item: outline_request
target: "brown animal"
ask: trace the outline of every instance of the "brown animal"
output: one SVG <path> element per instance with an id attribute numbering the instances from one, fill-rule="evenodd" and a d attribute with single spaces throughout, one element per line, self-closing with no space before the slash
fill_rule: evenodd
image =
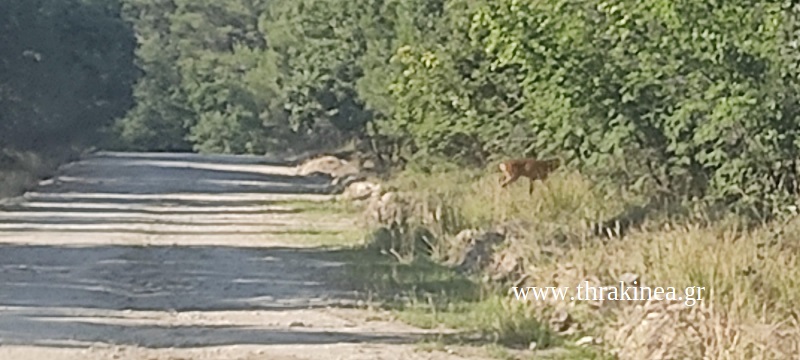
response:
<path id="1" fill-rule="evenodd" d="M 503 188 L 517 180 L 521 177 L 526 177 L 530 179 L 529 194 L 532 194 L 534 182 L 538 180 L 544 181 L 549 175 L 561 165 L 561 160 L 557 158 L 545 160 L 529 159 L 517 159 L 505 161 L 498 166 L 503 173 L 503 177 L 500 181 Z"/>

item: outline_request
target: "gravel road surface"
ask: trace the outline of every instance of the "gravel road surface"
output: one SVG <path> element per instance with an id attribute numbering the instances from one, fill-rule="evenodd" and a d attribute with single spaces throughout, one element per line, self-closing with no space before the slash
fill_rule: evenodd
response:
<path id="1" fill-rule="evenodd" d="M 432 333 L 394 321 L 389 314 L 342 306 L 352 302 L 350 293 L 329 286 L 320 276 L 343 264 L 325 258 L 325 250 L 307 239 L 344 234 L 356 226 L 351 215 L 306 210 L 305 204 L 329 200 L 327 180 L 295 176 L 293 167 L 263 157 L 157 153 L 97 153 L 63 167 L 56 178 L 42 182 L 36 190 L 0 203 L 0 360 L 58 360 L 129 359 L 136 360 L 275 359 L 387 359 L 480 359 L 479 351 L 466 348 L 454 348 L 431 351 L 419 346 L 420 340 Z"/>

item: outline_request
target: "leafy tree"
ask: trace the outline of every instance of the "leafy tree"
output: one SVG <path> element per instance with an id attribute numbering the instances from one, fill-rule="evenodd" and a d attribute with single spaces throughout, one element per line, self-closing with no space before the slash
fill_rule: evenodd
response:
<path id="1" fill-rule="evenodd" d="M 185 139 L 188 133 L 184 125 L 195 116 L 185 104 L 185 95 L 180 86 L 181 79 L 175 64 L 181 56 L 172 38 L 169 15 L 176 10 L 176 4 L 171 0 L 125 0 L 123 11 L 125 18 L 133 24 L 137 35 L 136 64 L 141 70 L 143 74 L 134 88 L 135 106 L 118 125 L 118 131 L 123 141 L 130 147 L 145 150 L 191 150 L 191 144 Z"/>
<path id="2" fill-rule="evenodd" d="M 371 118 L 371 113 L 365 109 L 356 87 L 357 82 L 364 74 L 359 62 L 366 49 L 366 39 L 359 22 L 363 17 L 363 1 L 355 2 L 336 0 L 316 1 L 305 0 L 294 2 L 279 2 L 273 5 L 264 21 L 269 43 L 279 56 L 281 89 L 285 94 L 285 107 L 293 130 L 299 132 L 328 127 L 347 134 L 360 133 Z"/>

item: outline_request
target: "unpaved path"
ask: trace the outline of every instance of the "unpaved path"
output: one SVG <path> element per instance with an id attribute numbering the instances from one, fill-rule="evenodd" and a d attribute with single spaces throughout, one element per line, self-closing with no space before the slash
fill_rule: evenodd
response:
<path id="1" fill-rule="evenodd" d="M 55 181 L 44 181 L 36 191 L 0 204 L 0 360 L 182 359 L 478 359 L 477 352 L 461 348 L 448 351 L 421 351 L 417 343 L 429 333 L 391 320 L 390 316 L 339 306 L 350 302 L 349 293 L 334 289 L 318 276 L 342 265 L 327 259 L 315 239 L 345 234 L 355 226 L 351 218 L 342 214 L 305 211 L 302 204 L 328 200 L 325 180 L 295 177 L 292 168 L 260 157 L 169 154 L 99 153 L 64 167 Z"/>

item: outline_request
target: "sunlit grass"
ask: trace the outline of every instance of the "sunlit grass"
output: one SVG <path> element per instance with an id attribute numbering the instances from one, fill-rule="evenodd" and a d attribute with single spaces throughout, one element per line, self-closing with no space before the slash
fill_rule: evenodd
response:
<path id="1" fill-rule="evenodd" d="M 406 224 L 427 227 L 436 238 L 433 260 L 443 259 L 463 244 L 452 241 L 460 230 L 472 228 L 492 229 L 499 224 L 519 222 L 523 224 L 512 242 L 506 244 L 519 259 L 527 276 L 526 283 L 573 287 L 586 280 L 607 285 L 616 284 L 624 273 L 637 274 L 642 285 L 682 288 L 690 286 L 706 287 L 704 300 L 693 307 L 656 301 L 648 304 L 619 302 L 594 305 L 583 302 L 520 304 L 499 293 L 479 287 L 476 298 L 465 299 L 462 292 L 454 290 L 455 281 L 440 283 L 432 290 L 430 279 L 403 275 L 417 271 L 430 272 L 433 265 L 418 261 L 372 269 L 370 283 L 387 284 L 383 290 L 413 289 L 398 309 L 400 318 L 412 324 L 428 327 L 444 325 L 477 333 L 494 343 L 522 345 L 527 341 L 541 341 L 541 348 L 569 348 L 571 339 L 552 334 L 544 323 L 556 306 L 565 306 L 580 326 L 582 334 L 604 339 L 602 349 L 623 359 L 636 359 L 660 357 L 683 358 L 769 359 L 784 358 L 800 352 L 800 331 L 798 307 L 800 300 L 800 220 L 771 224 L 745 233 L 736 223 L 694 224 L 689 220 L 674 222 L 664 213 L 643 214 L 642 228 L 632 228 L 624 238 L 605 239 L 594 236 L 587 225 L 608 220 L 645 203 L 644 199 L 607 187 L 597 186 L 577 172 L 563 170 L 553 174 L 546 182 L 536 182 L 533 194 L 528 194 L 527 178 L 502 190 L 498 185 L 498 174 L 463 171 L 445 171 L 429 174 L 406 172 L 389 183 L 404 195 L 413 210 Z"/>

